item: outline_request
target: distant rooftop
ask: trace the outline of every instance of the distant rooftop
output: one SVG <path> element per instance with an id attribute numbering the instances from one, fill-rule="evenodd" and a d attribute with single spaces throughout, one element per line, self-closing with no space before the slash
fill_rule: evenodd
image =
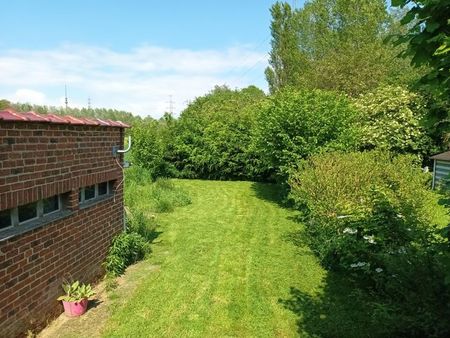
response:
<path id="1" fill-rule="evenodd" d="M 0 110 L 0 121 L 21 122 L 40 122 L 56 124 L 84 125 L 97 126 L 116 127 L 125 128 L 129 128 L 130 126 L 120 121 L 105 120 L 96 118 L 79 117 L 75 117 L 68 115 L 63 116 L 54 114 L 39 114 L 33 111 L 25 112 L 17 112 L 12 109 L 7 109 L 5 110 Z"/>

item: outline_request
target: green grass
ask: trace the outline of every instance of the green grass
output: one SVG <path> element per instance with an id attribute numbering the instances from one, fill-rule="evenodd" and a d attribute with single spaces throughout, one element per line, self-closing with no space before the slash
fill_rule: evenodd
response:
<path id="1" fill-rule="evenodd" d="M 152 246 L 153 253 L 150 259 L 142 264 L 150 266 L 160 265 L 158 270 L 153 269 L 126 301 L 117 302 L 103 332 L 106 337 L 293 337 L 304 331 L 298 325 L 299 313 L 283 302 L 292 298 L 292 289 L 314 299 L 316 294 L 320 294 L 325 273 L 309 250 L 297 246 L 291 239 L 300 226 L 294 219 L 295 213 L 276 204 L 277 190 L 275 186 L 248 182 L 226 182 L 187 180 L 173 180 L 174 184 L 189 193 L 192 203 L 183 207 L 176 207 L 172 213 L 157 214 L 160 234 Z M 146 202 L 141 199 L 137 202 L 141 208 L 145 208 Z M 148 203 L 148 209 L 155 207 Z"/>

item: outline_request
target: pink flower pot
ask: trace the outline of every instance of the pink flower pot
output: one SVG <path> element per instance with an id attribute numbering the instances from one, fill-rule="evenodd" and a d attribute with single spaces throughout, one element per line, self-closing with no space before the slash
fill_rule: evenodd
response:
<path id="1" fill-rule="evenodd" d="M 86 312 L 88 304 L 88 299 L 82 299 L 81 301 L 77 302 L 72 302 L 62 301 L 63 303 L 65 314 L 70 317 L 73 317 L 80 316 Z"/>

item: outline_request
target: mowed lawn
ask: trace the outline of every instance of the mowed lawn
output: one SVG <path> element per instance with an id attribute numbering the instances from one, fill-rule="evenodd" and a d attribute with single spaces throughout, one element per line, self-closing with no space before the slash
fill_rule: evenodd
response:
<path id="1" fill-rule="evenodd" d="M 293 235 L 301 227 L 294 219 L 295 213 L 281 207 L 276 203 L 277 193 L 276 186 L 249 182 L 227 182 L 192 180 L 174 180 L 175 184 L 190 193 L 192 204 L 178 208 L 170 213 L 157 215 L 160 234 L 152 246 L 153 252 L 148 262 L 153 266 L 158 265 L 159 269 L 148 274 L 124 303 L 115 307 L 103 331 L 104 335 L 110 337 L 293 337 L 299 335 L 298 318 L 293 312 L 285 308 L 280 300 L 289 298 L 292 287 L 312 296 L 319 291 L 325 273 L 308 250 L 297 246 L 292 241 Z"/>

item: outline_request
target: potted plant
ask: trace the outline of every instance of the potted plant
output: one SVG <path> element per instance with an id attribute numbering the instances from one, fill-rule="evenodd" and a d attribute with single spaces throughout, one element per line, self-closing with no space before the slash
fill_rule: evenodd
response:
<path id="1" fill-rule="evenodd" d="M 82 284 L 78 280 L 72 283 L 65 283 L 61 286 L 66 293 L 56 299 L 62 301 L 66 315 L 72 317 L 79 316 L 85 313 L 88 305 L 88 298 L 96 294 L 92 289 L 91 284 Z"/>

